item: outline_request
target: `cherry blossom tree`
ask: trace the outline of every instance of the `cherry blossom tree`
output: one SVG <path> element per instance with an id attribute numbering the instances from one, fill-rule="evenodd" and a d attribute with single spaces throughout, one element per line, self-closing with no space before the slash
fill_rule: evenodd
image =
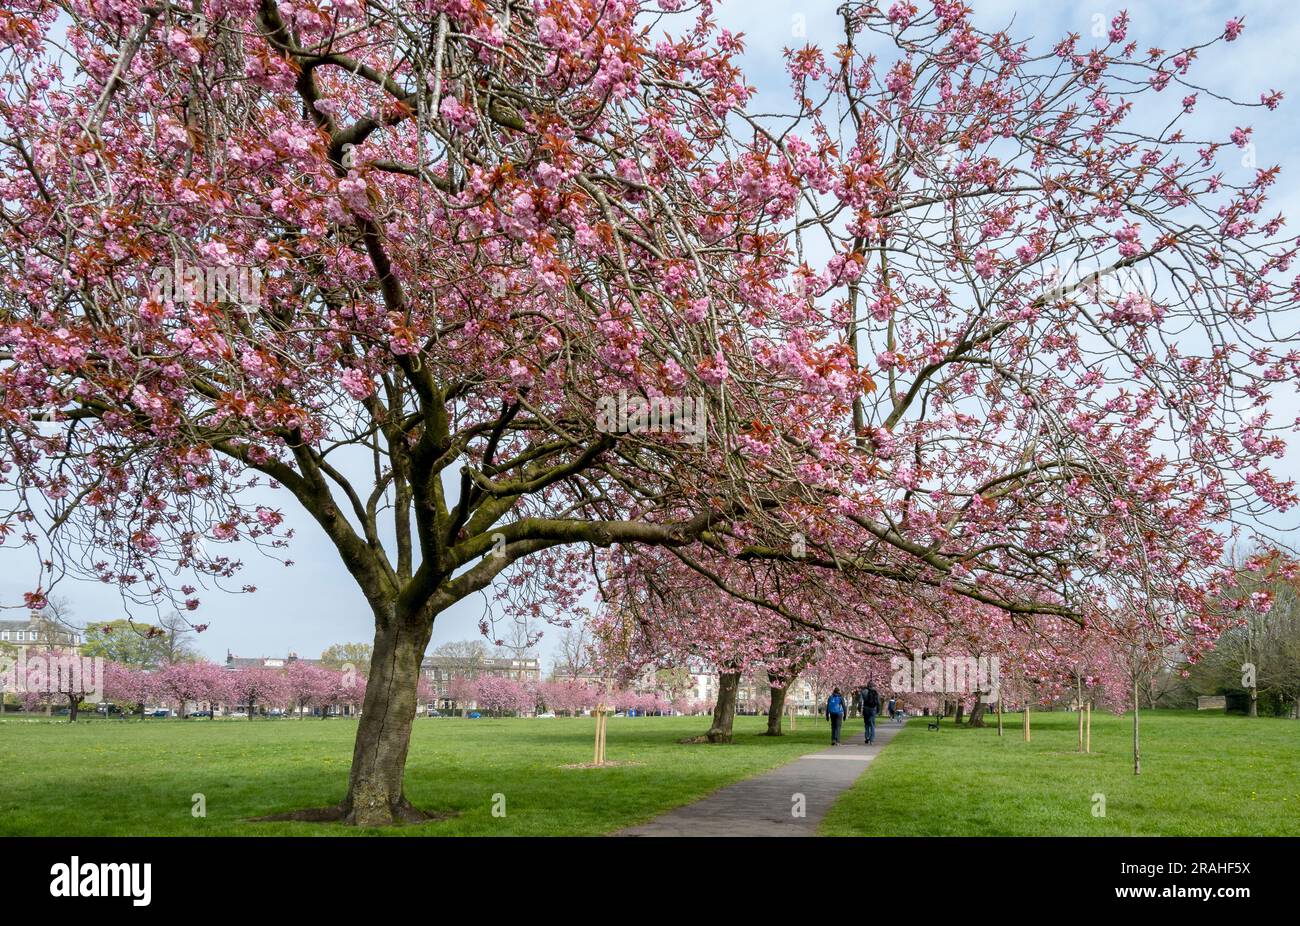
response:
<path id="1" fill-rule="evenodd" d="M 233 695 L 230 686 L 232 673 L 223 667 L 207 661 L 179 662 L 153 673 L 155 696 L 174 704 L 178 713 L 187 717 L 190 704 L 200 705 L 206 703 L 212 706 L 231 699 Z"/>
<path id="2" fill-rule="evenodd" d="M 628 572 L 626 557 L 667 550 L 740 606 L 710 606 L 725 692 L 798 630 L 851 641 L 865 656 L 903 643 L 875 632 L 888 603 L 923 598 L 922 613 L 965 599 L 1051 633 L 1050 621 L 1110 625 L 1204 648 L 1234 618 L 1219 605 L 1224 543 L 1253 518 L 1294 504 L 1294 487 L 1269 472 L 1287 427 L 1270 404 L 1300 373 L 1284 311 L 1295 298 L 1294 243 L 1265 209 L 1279 169 L 1228 170 L 1228 156 L 1251 142 L 1245 117 L 1224 117 L 1214 138 L 1190 124 L 1199 108 L 1234 104 L 1195 83 L 1195 65 L 1241 33 L 1239 20 L 1195 48 L 1138 50 L 1120 13 L 1094 48 L 1073 36 L 1041 49 L 977 27 L 961 3 L 846 3 L 837 47 L 788 49 L 795 110 L 786 117 L 748 115 L 739 37 L 715 26 L 711 3 L 563 0 L 304 5 L 262 0 L 205 0 L 186 10 L 94 0 L 16 0 L 5 12 L 0 48 L 17 80 L 0 101 L 0 274 L 0 539 L 32 552 L 34 608 L 69 574 L 110 583 L 131 598 L 198 609 L 201 586 L 237 586 L 236 539 L 279 553 L 290 538 L 265 486 L 285 492 L 327 536 L 374 613 L 373 659 L 341 817 L 367 826 L 421 818 L 401 787 L 422 659 L 438 614 L 497 580 L 502 610 L 557 620 L 581 608 L 591 571 Z M 691 623 L 681 608 L 660 610 L 660 627 Z M 1275 109 L 1282 95 L 1266 87 L 1250 106 Z"/>
<path id="3" fill-rule="evenodd" d="M 21 710 L 28 713 L 43 711 L 48 714 L 54 703 L 54 699 L 51 694 L 47 692 L 29 689 L 23 692 L 20 700 Z"/>
<path id="4" fill-rule="evenodd" d="M 564 679 L 546 682 L 538 686 L 538 700 L 550 710 L 576 715 L 582 711 L 592 709 L 599 700 L 599 693 L 591 686 L 572 679 Z"/>
<path id="5" fill-rule="evenodd" d="M 11 663 L 5 666 L 6 671 L 19 671 L 23 677 L 23 710 L 30 711 L 43 707 L 47 709 L 59 705 L 67 708 L 69 722 L 76 722 L 82 705 L 88 697 L 102 693 L 103 678 L 98 671 L 104 665 L 89 657 L 83 657 L 78 648 L 71 646 L 41 646 L 20 649 Z"/>
<path id="6" fill-rule="evenodd" d="M 301 717 L 306 710 L 313 708 L 324 710 L 332 703 L 333 696 L 339 684 L 338 678 L 340 673 L 327 668 L 299 660 L 295 660 L 287 665 L 284 671 L 287 698 L 290 703 L 297 707 Z"/>
<path id="7" fill-rule="evenodd" d="M 787 694 L 798 677 L 817 656 L 817 650 L 809 644 L 806 637 L 802 641 L 796 640 L 789 643 L 780 651 L 781 659 L 777 660 L 765 670 L 769 689 L 767 700 L 767 728 L 764 735 L 775 736 L 783 735 L 782 726 Z"/>
<path id="8" fill-rule="evenodd" d="M 272 707 L 289 702 L 293 696 L 292 686 L 282 670 L 254 666 L 229 671 L 226 686 L 227 695 L 233 705 L 245 707 L 250 721 L 256 716 L 257 708 Z"/>
<path id="9" fill-rule="evenodd" d="M 681 715 L 694 715 L 704 709 L 704 705 L 696 699 L 690 696 L 689 693 L 681 693 L 672 699 L 670 703 L 671 710 L 676 714 Z"/>
<path id="10" fill-rule="evenodd" d="M 143 716 L 146 704 L 156 697 L 157 681 L 154 672 L 139 667 L 113 662 L 109 662 L 104 664 L 104 695 L 107 700 L 127 706 L 134 712 Z"/>
<path id="11" fill-rule="evenodd" d="M 335 674 L 332 689 L 326 707 L 334 707 L 347 708 L 354 712 L 361 709 L 364 703 L 367 687 L 367 678 L 355 669 L 346 669 Z M 327 711 L 322 713 L 323 717 L 327 715 Z"/>
<path id="12" fill-rule="evenodd" d="M 223 545 L 238 539 L 277 550 L 287 538 L 276 506 L 246 502 L 246 489 L 272 484 L 286 491 L 318 523 L 372 607 L 376 630 L 371 674 L 342 815 L 367 825 L 417 816 L 401 792 L 420 663 L 435 617 L 528 556 L 546 573 L 563 572 L 567 545 L 685 544 L 753 505 L 738 450 L 744 430 L 796 382 L 755 355 L 747 332 L 758 325 L 780 344 L 797 332 L 800 353 L 828 368 L 847 366 L 842 345 L 818 346 L 831 329 L 781 314 L 794 300 L 779 287 L 786 250 L 762 228 L 774 216 L 788 216 L 794 199 L 751 187 L 772 152 L 732 146 L 726 120 L 748 94 L 731 59 L 741 46 L 702 15 L 677 40 L 660 40 L 642 27 L 639 3 L 459 4 L 282 8 L 269 0 L 201 3 L 194 11 L 106 6 L 95 0 L 21 0 L 3 40 L 15 67 L 32 74 L 70 54 L 87 80 L 30 82 L 0 109 L 6 135 L 4 201 L 29 203 L 9 217 L 1 248 L 7 295 L 1 353 L 12 522 L 52 565 L 30 597 L 39 602 L 62 574 L 89 574 L 139 598 L 199 607 L 199 583 L 225 585 L 239 566 Z M 601 400 L 628 396 L 655 403 L 659 429 L 629 426 Z M 798 445 L 813 432 L 794 417 L 782 427 Z M 172 563 L 199 578 L 171 587 Z M 460 480 L 456 495 L 444 494 L 444 471 Z M 75 551 L 92 546 L 109 554 L 85 559 Z M 834 385 L 845 402 L 852 382 Z"/>
<path id="13" fill-rule="evenodd" d="M 479 706 L 496 716 L 500 716 L 508 712 L 521 713 L 532 710 L 536 704 L 536 694 L 530 686 L 512 679 L 485 674 L 474 682 L 475 700 Z"/>
<path id="14" fill-rule="evenodd" d="M 464 676 L 454 676 L 449 680 L 447 688 L 449 697 L 458 705 L 463 708 L 467 707 L 477 699 L 476 679 Z"/>

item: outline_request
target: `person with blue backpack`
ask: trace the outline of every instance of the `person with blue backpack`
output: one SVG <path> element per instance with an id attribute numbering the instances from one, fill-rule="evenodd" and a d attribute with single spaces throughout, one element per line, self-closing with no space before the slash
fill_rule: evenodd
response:
<path id="1" fill-rule="evenodd" d="M 842 725 L 846 710 L 846 704 L 837 686 L 832 692 L 826 704 L 826 714 L 832 725 L 832 746 L 839 745 Z"/>

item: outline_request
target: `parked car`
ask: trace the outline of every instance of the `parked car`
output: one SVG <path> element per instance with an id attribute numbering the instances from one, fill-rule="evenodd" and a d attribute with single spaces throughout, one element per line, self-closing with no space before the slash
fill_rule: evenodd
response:
<path id="1" fill-rule="evenodd" d="M 248 719 L 248 714 L 244 711 L 237 711 L 228 714 L 225 716 L 232 718 L 239 718 Z"/>
<path id="2" fill-rule="evenodd" d="M 549 711 L 544 713 L 536 715 L 538 719 L 552 719 L 556 717 L 556 713 Z"/>
<path id="3" fill-rule="evenodd" d="M 476 711 L 471 711 L 465 716 L 469 719 L 479 719 L 481 716 L 480 712 Z"/>
<path id="4" fill-rule="evenodd" d="M 118 705 L 109 703 L 103 703 L 98 705 L 95 709 L 97 713 L 106 715 L 117 714 L 122 714 L 122 710 Z"/>
<path id="5" fill-rule="evenodd" d="M 192 718 L 209 718 L 213 717 L 213 713 L 210 709 L 205 711 L 198 711 L 190 713 L 188 716 Z"/>
<path id="6" fill-rule="evenodd" d="M 164 708 L 160 708 L 149 712 L 144 716 L 156 718 L 167 718 L 173 716 L 173 712 L 169 709 Z"/>
<path id="7" fill-rule="evenodd" d="M 281 717 L 285 716 L 285 711 L 279 708 L 274 708 L 266 712 L 266 716 L 271 717 Z"/>
<path id="8" fill-rule="evenodd" d="M 431 708 L 427 711 L 427 716 L 432 717 L 439 717 L 443 716 L 438 710 Z"/>

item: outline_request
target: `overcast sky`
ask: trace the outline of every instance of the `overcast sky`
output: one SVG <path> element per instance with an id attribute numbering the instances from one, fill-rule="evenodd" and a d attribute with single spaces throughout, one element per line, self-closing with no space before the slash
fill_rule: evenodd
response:
<path id="1" fill-rule="evenodd" d="M 242 656 L 282 655 L 290 651 L 315 657 L 330 643 L 371 640 L 374 626 L 364 599 L 315 524 L 301 512 L 286 491 L 272 496 L 298 534 L 289 556 L 297 563 L 290 569 L 246 547 L 241 554 L 246 564 L 238 580 L 259 588 L 254 595 L 226 595 L 209 589 L 195 619 L 210 626 L 198 639 L 199 649 L 211 659 L 222 660 L 228 649 Z M 1241 38 L 1201 62 L 1195 73 L 1197 82 L 1225 91 L 1240 99 L 1257 100 L 1261 92 L 1274 88 L 1288 95 L 1279 111 L 1253 110 L 1243 118 L 1253 123 L 1258 164 L 1280 163 L 1285 167 L 1273 207 L 1300 216 L 1300 135 L 1294 116 L 1300 99 L 1300 22 L 1290 2 L 1206 2 L 1130 3 L 1130 37 L 1144 47 L 1176 48 L 1216 36 L 1230 17 L 1245 16 L 1246 29 Z M 734 0 L 719 4 L 721 22 L 730 30 L 748 36 L 744 62 L 749 81 L 760 90 L 757 111 L 788 109 L 782 49 L 811 42 L 832 49 L 841 38 L 835 0 L 790 3 L 785 0 Z M 1123 7 L 1096 3 L 1016 3 L 1009 0 L 968 0 L 983 28 L 996 28 L 1014 21 L 1013 38 L 1035 37 L 1034 50 L 1047 49 L 1067 32 L 1078 32 L 1090 43 L 1095 14 L 1108 20 Z M 113 588 L 99 584 L 64 581 L 55 592 L 69 599 L 80 622 L 97 622 L 123 617 L 127 610 Z M 476 637 L 487 598 L 475 595 L 437 618 L 432 643 Z M 30 551 L 0 550 L 0 602 L 12 605 L 34 586 Z M 555 631 L 550 629 L 539 646 L 545 665 L 549 665 Z M 1294 451 L 1278 468 L 1281 475 L 1296 476 L 1298 456 Z M 132 616 L 147 622 L 156 616 L 136 608 Z"/>

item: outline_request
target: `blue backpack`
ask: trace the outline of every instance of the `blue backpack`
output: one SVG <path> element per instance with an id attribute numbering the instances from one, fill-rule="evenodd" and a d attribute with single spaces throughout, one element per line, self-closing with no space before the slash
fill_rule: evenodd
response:
<path id="1" fill-rule="evenodd" d="M 841 695 L 831 695 L 827 704 L 827 714 L 844 714 L 844 703 Z"/>

